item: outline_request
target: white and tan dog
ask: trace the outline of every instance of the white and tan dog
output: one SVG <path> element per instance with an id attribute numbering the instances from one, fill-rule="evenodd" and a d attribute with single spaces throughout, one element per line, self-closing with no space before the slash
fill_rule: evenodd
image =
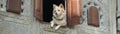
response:
<path id="1" fill-rule="evenodd" d="M 66 14 L 63 4 L 61 4 L 58 6 L 54 4 L 53 5 L 53 15 L 52 19 L 54 19 L 50 22 L 51 24 L 51 28 L 52 26 L 53 28 L 54 24 L 58 24 L 57 25 L 55 28 L 56 31 L 57 29 L 61 27 L 59 26 L 66 26 L 67 25 L 66 18 Z"/>

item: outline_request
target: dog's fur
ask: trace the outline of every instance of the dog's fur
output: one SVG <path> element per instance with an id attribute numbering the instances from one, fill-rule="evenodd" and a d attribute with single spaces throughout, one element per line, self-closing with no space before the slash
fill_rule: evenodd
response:
<path id="1" fill-rule="evenodd" d="M 61 26 L 66 26 L 67 22 L 66 21 L 66 14 L 63 4 L 61 4 L 58 6 L 54 4 L 53 5 L 53 15 L 52 19 L 54 19 L 49 23 L 51 23 L 51 27 L 55 26 L 53 25 L 56 24 L 58 25 L 55 27 L 55 31 L 56 30 Z"/>

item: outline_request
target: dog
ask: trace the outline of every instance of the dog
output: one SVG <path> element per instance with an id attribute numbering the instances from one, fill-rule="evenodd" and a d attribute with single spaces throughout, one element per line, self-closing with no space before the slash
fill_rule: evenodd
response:
<path id="1" fill-rule="evenodd" d="M 51 23 L 51 27 L 53 27 L 56 23 L 57 25 L 55 28 L 56 31 L 58 29 L 62 26 L 66 26 L 67 22 L 66 21 L 66 14 L 63 4 L 61 4 L 58 6 L 55 4 L 53 4 L 53 12 L 52 21 L 49 23 Z"/>

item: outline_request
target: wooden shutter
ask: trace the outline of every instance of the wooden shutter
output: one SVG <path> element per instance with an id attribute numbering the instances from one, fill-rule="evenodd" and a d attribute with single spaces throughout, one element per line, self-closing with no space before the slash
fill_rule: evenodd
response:
<path id="1" fill-rule="evenodd" d="M 80 24 L 80 20 L 82 8 L 82 1 L 80 0 L 68 0 L 66 1 L 67 13 L 67 21 L 68 25 L 75 25 Z"/>
<path id="2" fill-rule="evenodd" d="M 7 11 L 10 12 L 19 13 L 20 15 L 21 9 L 21 0 L 7 0 Z"/>
<path id="3" fill-rule="evenodd" d="M 35 0 L 35 10 L 34 14 L 37 19 L 43 20 L 43 16 L 42 13 L 43 13 L 42 10 L 43 12 L 42 5 L 42 0 Z"/>
<path id="4" fill-rule="evenodd" d="M 90 25 L 98 27 L 99 25 L 99 16 L 98 9 L 96 7 L 92 6 L 88 9 L 88 25 Z"/>

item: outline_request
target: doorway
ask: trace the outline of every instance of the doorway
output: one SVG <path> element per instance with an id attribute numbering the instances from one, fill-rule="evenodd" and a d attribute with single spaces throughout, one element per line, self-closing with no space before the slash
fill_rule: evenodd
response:
<path id="1" fill-rule="evenodd" d="M 58 0 L 60 1 L 56 0 L 43 0 L 43 21 L 48 22 L 50 22 L 52 20 L 53 12 L 53 4 L 54 4 L 58 5 L 62 3 L 65 7 L 65 0 Z"/>

